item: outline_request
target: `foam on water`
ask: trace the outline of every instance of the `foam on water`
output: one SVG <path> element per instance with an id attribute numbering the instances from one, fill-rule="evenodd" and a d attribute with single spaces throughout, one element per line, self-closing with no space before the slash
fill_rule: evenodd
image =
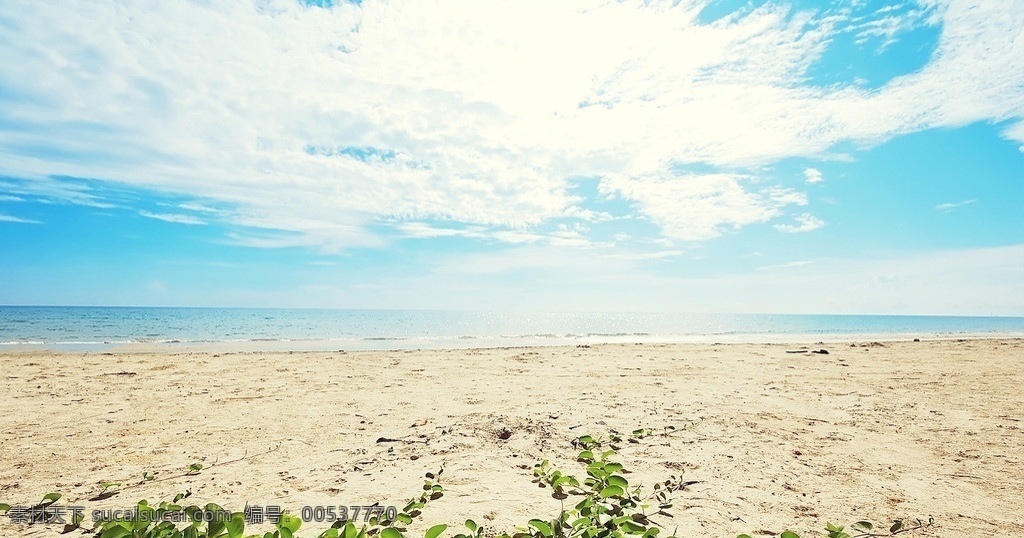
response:
<path id="1" fill-rule="evenodd" d="M 459 312 L 453 311 L 201 308 L 122 307 L 42 307 L 0 306 L 0 349 L 47 347 L 101 348 L 129 344 L 173 346 L 232 345 L 241 348 L 349 349 L 450 348 L 625 342 L 781 342 L 918 337 L 1024 336 L 1024 317 L 887 316 L 743 314 L 575 313 Z"/>

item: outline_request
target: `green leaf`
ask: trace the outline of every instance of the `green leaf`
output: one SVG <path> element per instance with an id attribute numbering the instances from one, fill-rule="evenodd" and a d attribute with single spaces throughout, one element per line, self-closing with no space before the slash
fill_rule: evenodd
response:
<path id="1" fill-rule="evenodd" d="M 277 528 L 280 530 L 288 529 L 293 534 L 298 531 L 303 521 L 298 517 L 288 514 L 282 514 L 277 524 Z"/>
<path id="2" fill-rule="evenodd" d="M 618 486 L 624 488 L 628 487 L 628 481 L 624 477 L 617 475 L 612 475 L 607 480 L 607 485 Z"/>
<path id="3" fill-rule="evenodd" d="M 447 529 L 448 526 L 445 524 L 439 524 L 431 527 L 425 532 L 424 538 L 436 538 Z"/>
<path id="4" fill-rule="evenodd" d="M 851 525 L 851 526 L 857 530 L 870 531 L 875 527 L 871 522 L 867 521 L 859 521 Z"/>
<path id="5" fill-rule="evenodd" d="M 642 534 L 647 528 L 632 521 L 626 521 L 621 524 L 622 528 L 631 534 Z"/>
<path id="6" fill-rule="evenodd" d="M 549 537 L 553 535 L 552 529 L 548 523 L 542 520 L 536 519 L 532 519 L 527 523 L 531 526 L 535 528 L 539 531 L 546 537 Z"/>
<path id="7" fill-rule="evenodd" d="M 405 513 L 400 513 L 396 516 L 396 520 L 402 522 L 402 523 L 407 525 L 412 523 L 413 519 L 412 517 Z"/>
<path id="8" fill-rule="evenodd" d="M 779 538 L 801 538 L 797 534 L 791 531 L 787 530 L 780 534 Z"/>
<path id="9" fill-rule="evenodd" d="M 215 537 L 221 534 L 225 530 L 226 526 L 226 522 L 222 521 L 221 518 L 214 516 L 207 524 L 207 535 L 210 537 Z"/>
<path id="10" fill-rule="evenodd" d="M 741 534 L 736 537 L 737 538 L 752 538 L 750 535 L 746 534 Z"/>
<path id="11" fill-rule="evenodd" d="M 465 527 L 469 529 L 470 531 L 475 533 L 478 529 L 478 525 L 471 519 L 467 519 L 465 522 Z"/>
<path id="12" fill-rule="evenodd" d="M 598 478 L 604 478 L 608 473 L 604 470 L 605 466 L 605 462 L 597 461 L 592 463 L 587 466 L 586 471 L 589 475 Z"/>
<path id="13" fill-rule="evenodd" d="M 100 538 L 121 538 L 126 536 L 130 536 L 132 533 L 131 531 L 123 527 L 118 526 L 114 526 L 103 530 L 100 534 Z"/>
<path id="14" fill-rule="evenodd" d="M 404 538 L 403 533 L 392 527 L 388 527 L 381 531 L 380 538 Z"/>
<path id="15" fill-rule="evenodd" d="M 903 527 L 903 522 L 900 520 L 896 520 L 892 526 L 890 528 L 890 533 L 894 533 L 902 529 Z"/>
<path id="16" fill-rule="evenodd" d="M 7 512 L 11 509 L 11 505 L 4 503 L 0 503 L 0 512 Z"/>
<path id="17" fill-rule="evenodd" d="M 200 510 L 199 506 L 191 505 L 184 508 L 185 513 L 193 522 L 197 522 L 198 516 L 197 512 Z"/>
<path id="18" fill-rule="evenodd" d="M 612 485 L 607 487 L 600 491 L 599 495 L 603 498 L 618 497 L 624 495 L 625 491 L 622 487 Z"/>
<path id="19" fill-rule="evenodd" d="M 193 473 L 200 471 L 203 467 L 202 464 L 198 463 L 194 463 L 190 465 L 189 466 L 189 471 Z"/>
<path id="20" fill-rule="evenodd" d="M 245 522 L 244 519 L 244 515 L 242 512 L 233 513 L 230 520 L 226 522 L 226 528 L 229 538 L 241 538 L 243 535 Z"/>
<path id="21" fill-rule="evenodd" d="M 45 495 L 42 499 L 43 504 L 49 501 L 48 505 L 54 503 L 61 498 L 63 495 L 57 492 L 52 492 Z"/>

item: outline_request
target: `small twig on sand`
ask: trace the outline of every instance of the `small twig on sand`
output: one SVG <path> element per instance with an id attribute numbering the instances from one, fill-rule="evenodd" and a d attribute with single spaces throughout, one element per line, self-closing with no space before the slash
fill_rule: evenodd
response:
<path id="1" fill-rule="evenodd" d="M 420 440 L 400 439 L 384 437 L 379 437 L 376 441 L 376 443 L 400 442 L 409 443 L 420 443 L 427 444 L 428 440 Z"/>

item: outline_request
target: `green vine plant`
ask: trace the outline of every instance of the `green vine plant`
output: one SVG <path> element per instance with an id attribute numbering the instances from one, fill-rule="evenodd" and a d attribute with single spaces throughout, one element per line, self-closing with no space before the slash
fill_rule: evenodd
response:
<path id="1" fill-rule="evenodd" d="M 630 483 L 625 476 L 630 473 L 615 458 L 622 443 L 638 443 L 648 436 L 669 435 L 676 429 L 670 426 L 660 433 L 647 429 L 638 429 L 625 436 L 613 430 L 607 440 L 586 435 L 574 439 L 571 444 L 579 452 L 576 459 L 587 475 L 581 479 L 553 467 L 548 459 L 533 466 L 534 483 L 550 490 L 560 504 L 559 514 L 552 519 L 532 518 L 523 525 L 493 536 L 497 538 L 659 538 L 664 528 L 661 522 L 672 516 L 673 497 L 697 482 L 674 476 L 653 485 L 652 491 L 644 494 L 641 487 Z M 259 534 L 245 534 L 246 512 L 227 512 L 213 502 L 203 506 L 182 504 L 192 493 L 188 490 L 154 506 L 143 500 L 137 503 L 135 513 L 130 516 L 98 522 L 89 530 L 95 538 L 295 538 L 303 522 L 299 517 L 285 513 L 274 523 L 275 530 Z M 427 504 L 445 495 L 440 480 L 444 468 L 435 473 L 426 473 L 421 493 L 409 500 L 402 510 L 390 514 L 381 509 L 358 526 L 354 520 L 338 520 L 329 528 L 317 534 L 316 538 L 406 538 L 408 526 L 418 519 Z M 893 536 L 929 527 L 935 522 L 930 518 L 909 523 L 899 519 L 889 526 L 878 526 L 868 521 L 859 521 L 846 528 L 828 522 L 825 531 L 828 538 L 859 538 Z M 27 522 L 45 521 L 46 510 L 61 497 L 60 493 L 50 493 L 28 511 L 34 515 Z M 482 526 L 469 518 L 452 538 L 484 538 Z M 424 538 L 438 538 L 450 527 L 446 524 L 435 524 L 425 531 Z M 77 513 L 63 532 L 81 529 L 82 517 Z M 797 533 L 786 529 L 777 538 L 801 538 Z M 105 491 L 121 484 L 106 481 L 102 486 Z M 0 512 L 10 512 L 12 505 L 0 503 Z M 202 468 L 194 465 L 188 474 L 193 475 Z M 674 530 L 667 538 L 678 538 Z M 747 533 L 736 538 L 752 538 Z M 211 518 L 210 513 L 225 516 Z"/>

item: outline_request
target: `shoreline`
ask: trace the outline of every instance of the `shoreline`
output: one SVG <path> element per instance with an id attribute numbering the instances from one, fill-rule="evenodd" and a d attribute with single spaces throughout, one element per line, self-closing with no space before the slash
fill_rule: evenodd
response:
<path id="1" fill-rule="evenodd" d="M 1024 339 L 1024 333 L 965 333 L 952 334 L 920 333 L 881 333 L 859 334 L 844 333 L 812 334 L 804 333 L 792 334 L 687 335 L 664 337 L 653 335 L 632 335 L 611 337 L 575 337 L 571 336 L 548 338 L 524 337 L 458 337 L 420 338 L 414 337 L 343 339 L 268 339 L 262 338 L 216 341 L 171 341 L 141 342 L 0 343 L 0 356 L 8 353 L 31 352 L 80 353 L 171 353 L 183 351 L 194 352 L 241 352 L 416 351 L 481 350 L 497 349 L 540 348 L 611 345 L 759 345 L 788 344 L 792 345 L 837 344 L 867 341 L 887 342 L 982 340 L 1003 340 Z"/>
<path id="2" fill-rule="evenodd" d="M 680 492 L 667 531 L 678 525 L 680 535 L 722 536 L 790 529 L 811 537 L 828 523 L 935 517 L 936 527 L 910 536 L 1018 535 L 1024 527 L 1016 518 L 1017 486 L 1024 478 L 1020 455 L 1024 338 L 954 339 L 915 342 L 862 339 L 843 343 L 705 344 L 631 344 L 473 349 L 325 352 L 178 350 L 63 353 L 48 351 L 3 352 L 7 371 L 0 379 L 0 451 L 8 465 L 0 469 L 0 502 L 29 503 L 54 490 L 91 511 L 129 508 L 142 497 L 155 502 L 189 489 L 196 504 L 214 502 L 236 511 L 248 504 L 283 506 L 296 514 L 302 507 L 333 504 L 401 506 L 421 488 L 423 474 L 444 466 L 445 496 L 428 507 L 418 522 L 454 524 L 470 518 L 501 531 L 557 512 L 559 503 L 532 483 L 532 465 L 547 458 L 564 471 L 582 476 L 570 441 L 579 436 L 646 428 L 667 434 L 623 446 L 617 459 L 632 471 L 629 483 L 649 486 L 672 475 L 697 482 Z M 58 527 L 13 525 L 0 516 L 0 534 L 58 536 Z M 105 480 L 130 486 L 109 499 L 93 501 Z M 185 473 L 192 462 L 205 466 L 196 476 Z M 302 531 L 320 531 L 328 525 L 307 524 Z M 157 472 L 156 481 L 141 481 L 144 472 Z M 806 346 L 808 353 L 786 353 Z"/>

